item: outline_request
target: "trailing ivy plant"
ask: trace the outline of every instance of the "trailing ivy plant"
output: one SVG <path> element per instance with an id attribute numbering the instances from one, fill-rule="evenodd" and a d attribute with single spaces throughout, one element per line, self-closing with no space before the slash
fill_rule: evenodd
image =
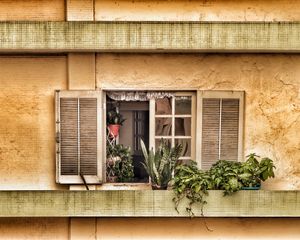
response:
<path id="1" fill-rule="evenodd" d="M 260 157 L 254 154 L 249 154 L 245 162 L 241 162 L 220 160 L 213 165 L 210 170 L 204 171 L 199 169 L 194 161 L 185 165 L 180 165 L 176 167 L 173 187 L 175 194 L 173 201 L 175 202 L 175 208 L 178 212 L 178 206 L 182 199 L 186 197 L 189 201 L 189 205 L 186 207 L 186 211 L 192 216 L 193 216 L 192 206 L 197 202 L 201 208 L 201 213 L 203 216 L 203 207 L 206 203 L 205 198 L 208 194 L 208 190 L 224 190 L 224 195 L 228 195 L 240 190 L 244 187 L 254 187 L 259 186 L 261 181 L 264 181 L 271 177 L 274 177 L 274 169 L 275 167 L 272 160 L 268 158 L 262 158 L 260 161 Z"/>

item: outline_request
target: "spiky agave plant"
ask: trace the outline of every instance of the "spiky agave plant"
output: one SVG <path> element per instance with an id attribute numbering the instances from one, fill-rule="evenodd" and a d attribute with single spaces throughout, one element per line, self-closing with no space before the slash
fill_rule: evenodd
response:
<path id="1" fill-rule="evenodd" d="M 177 145 L 174 147 L 170 147 L 166 141 L 162 140 L 156 152 L 154 152 L 152 148 L 148 152 L 143 141 L 141 139 L 141 146 L 142 150 L 145 160 L 142 164 L 151 179 L 152 189 L 167 189 L 169 183 L 172 178 L 173 173 L 178 160 L 181 155 L 182 149 L 182 145 Z"/>

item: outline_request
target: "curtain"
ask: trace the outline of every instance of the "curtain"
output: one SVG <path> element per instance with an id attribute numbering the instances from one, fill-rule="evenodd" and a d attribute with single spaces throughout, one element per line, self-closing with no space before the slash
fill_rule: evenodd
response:
<path id="1" fill-rule="evenodd" d="M 174 94 L 170 92 L 163 92 L 153 91 L 149 92 L 137 91 L 108 91 L 107 94 L 110 98 L 116 101 L 148 101 L 151 99 L 155 99 L 170 98 L 174 96 Z"/>

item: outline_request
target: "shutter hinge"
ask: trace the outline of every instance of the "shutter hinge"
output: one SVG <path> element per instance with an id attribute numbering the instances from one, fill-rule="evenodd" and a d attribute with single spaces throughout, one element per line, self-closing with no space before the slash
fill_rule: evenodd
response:
<path id="1" fill-rule="evenodd" d="M 60 132 L 56 132 L 56 136 L 55 139 L 56 143 L 60 143 Z"/>

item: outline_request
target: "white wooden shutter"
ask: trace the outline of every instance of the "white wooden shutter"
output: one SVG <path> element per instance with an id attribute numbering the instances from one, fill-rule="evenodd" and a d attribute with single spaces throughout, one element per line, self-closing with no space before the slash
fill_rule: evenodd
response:
<path id="1" fill-rule="evenodd" d="M 87 184 L 98 184 L 102 183 L 102 136 L 103 132 L 102 125 L 102 96 L 101 91 L 56 91 L 56 138 L 57 178 L 57 182 L 64 184 L 83 184 L 83 177 Z"/>
<path id="2" fill-rule="evenodd" d="M 213 91 L 199 91 L 198 96 L 198 111 L 200 111 L 198 122 L 198 128 L 197 147 L 199 149 L 196 156 L 202 160 L 200 160 L 202 169 L 209 169 L 217 160 L 230 160 L 237 161 L 242 159 L 243 155 L 243 125 L 244 103 L 244 92 Z"/>

